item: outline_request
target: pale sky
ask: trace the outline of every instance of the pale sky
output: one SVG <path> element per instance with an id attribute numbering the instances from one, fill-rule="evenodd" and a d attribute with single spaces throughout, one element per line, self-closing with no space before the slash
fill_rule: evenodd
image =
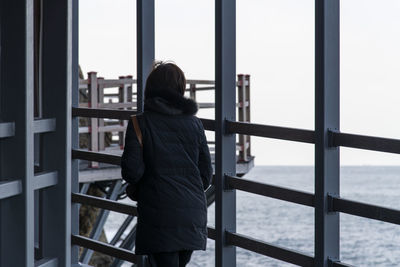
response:
<path id="1" fill-rule="evenodd" d="M 251 112 L 252 122 L 271 125 L 310 129 L 314 129 L 314 0 L 237 0 L 237 73 L 251 74 Z M 400 113 L 400 0 L 341 0 L 341 131 L 400 139 L 399 117 Z M 97 71 L 99 75 L 109 79 L 124 75 L 136 75 L 136 0 L 80 0 L 80 63 L 84 72 Z M 174 60 L 184 71 L 188 79 L 214 79 L 214 0 L 156 0 L 156 60 Z M 254 137 L 252 141 L 252 152 L 256 157 L 256 165 L 312 165 L 314 161 L 314 149 L 311 145 Z M 342 165 L 400 165 L 400 155 L 341 148 L 341 161 Z M 200 103 L 213 101 L 213 93 L 200 97 Z M 200 111 L 198 117 L 212 117 L 212 111 Z"/>

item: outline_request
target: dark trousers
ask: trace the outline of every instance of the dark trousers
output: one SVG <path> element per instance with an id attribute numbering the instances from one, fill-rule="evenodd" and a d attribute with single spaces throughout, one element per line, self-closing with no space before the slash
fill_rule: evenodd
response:
<path id="1" fill-rule="evenodd" d="M 185 250 L 184 251 L 170 252 L 166 252 L 150 254 L 148 255 L 151 267 L 185 267 L 186 265 L 190 260 L 193 251 Z"/>

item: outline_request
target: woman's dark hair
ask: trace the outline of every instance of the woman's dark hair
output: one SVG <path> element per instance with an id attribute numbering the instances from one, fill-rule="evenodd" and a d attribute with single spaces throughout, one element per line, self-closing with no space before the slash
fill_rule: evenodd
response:
<path id="1" fill-rule="evenodd" d="M 186 81 L 185 76 L 182 70 L 175 64 L 170 62 L 165 62 L 159 61 L 154 63 L 153 68 L 147 79 L 145 89 L 145 98 L 147 99 L 157 95 L 157 91 L 163 90 L 167 90 L 171 92 L 176 93 L 183 96 L 185 92 L 186 86 Z"/>

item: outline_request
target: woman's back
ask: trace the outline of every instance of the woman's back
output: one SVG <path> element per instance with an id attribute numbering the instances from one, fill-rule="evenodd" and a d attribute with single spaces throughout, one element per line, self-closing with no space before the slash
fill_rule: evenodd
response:
<path id="1" fill-rule="evenodd" d="M 207 237 L 207 209 L 204 191 L 209 185 L 212 175 L 211 160 L 203 127 L 201 121 L 194 116 L 197 111 L 197 104 L 192 100 L 186 98 L 181 94 L 165 88 L 156 87 L 146 93 L 145 112 L 137 117 L 143 138 L 143 150 L 140 146 L 132 122 L 128 123 L 125 148 L 121 163 L 123 178 L 131 184 L 137 187 L 138 215 L 136 246 L 135 250 L 137 254 L 148 254 L 205 249 Z"/>
<path id="2" fill-rule="evenodd" d="M 187 115 L 171 116 L 153 112 L 145 112 L 141 118 L 145 129 L 144 140 L 144 159 L 146 167 L 146 176 L 153 177 L 147 181 L 155 184 L 154 185 L 158 190 L 155 194 L 161 201 L 146 203 L 143 198 L 142 204 L 153 206 L 162 206 L 168 209 L 167 205 L 173 203 L 172 207 L 199 208 L 198 197 L 203 197 L 204 189 L 209 184 L 203 184 L 198 164 L 202 139 L 201 132 L 201 123 L 196 117 Z M 202 204 L 200 207 L 204 208 Z"/>

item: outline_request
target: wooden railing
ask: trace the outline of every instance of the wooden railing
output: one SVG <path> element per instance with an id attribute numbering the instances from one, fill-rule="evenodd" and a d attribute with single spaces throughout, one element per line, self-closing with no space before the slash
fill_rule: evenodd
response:
<path id="1" fill-rule="evenodd" d="M 81 79 L 79 83 L 80 99 L 79 108 L 85 108 L 111 110 L 130 110 L 135 111 L 137 106 L 136 101 L 136 85 L 137 81 L 131 76 L 120 76 L 119 79 L 105 79 L 102 77 L 98 77 L 96 72 L 88 72 L 88 79 Z M 117 119 L 105 119 L 100 116 L 88 118 L 87 125 L 80 124 L 79 131 L 80 134 L 88 134 L 88 139 L 87 146 L 88 150 L 93 152 L 117 149 L 118 150 L 123 149 L 124 145 L 124 134 L 127 124 L 127 120 Z M 239 74 L 237 82 L 238 101 L 237 106 L 238 121 L 243 122 L 250 122 L 250 75 Z M 187 80 L 187 96 L 196 101 L 198 92 L 215 90 L 215 82 L 211 80 Z M 239 162 L 248 162 L 251 158 L 251 144 L 249 135 L 240 134 L 238 137 L 237 149 Z M 215 108 L 215 102 L 199 102 L 199 108 L 204 109 Z M 89 167 L 98 167 L 98 162 L 90 162 Z M 106 133 L 109 133 L 109 138 L 110 144 L 106 145 Z"/>

